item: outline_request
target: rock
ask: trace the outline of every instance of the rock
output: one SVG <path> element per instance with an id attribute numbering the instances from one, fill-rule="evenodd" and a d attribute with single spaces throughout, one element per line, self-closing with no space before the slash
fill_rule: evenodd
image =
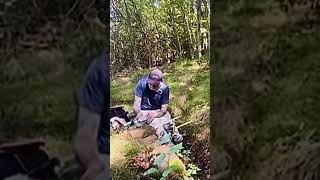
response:
<path id="1" fill-rule="evenodd" d="M 149 136 L 138 140 L 139 142 L 140 143 L 146 145 L 150 145 L 153 146 L 151 145 L 156 144 L 157 140 L 157 139 L 156 135 L 151 135 Z M 153 145 L 155 146 L 157 145 Z"/>
<path id="2" fill-rule="evenodd" d="M 185 166 L 178 156 L 174 154 L 167 153 L 165 157 L 165 158 L 161 164 L 160 163 L 159 169 L 161 172 L 165 170 L 167 168 L 171 166 L 169 165 L 173 166 L 174 169 L 178 171 L 177 173 L 181 172 L 185 170 Z"/>
<path id="3" fill-rule="evenodd" d="M 156 155 L 162 153 L 169 153 L 171 145 L 167 144 L 162 145 L 158 144 L 157 144 L 153 151 L 151 152 Z"/>
<path id="4" fill-rule="evenodd" d="M 162 163 L 160 164 L 159 169 L 160 171 L 164 171 L 166 168 L 170 167 L 175 170 L 173 171 L 176 173 L 182 173 L 186 171 L 186 168 L 184 164 L 180 158 L 175 154 L 170 153 L 170 147 L 173 145 L 171 144 L 167 144 L 163 145 L 158 145 L 152 152 L 152 154 L 158 155 L 162 153 L 165 153 L 166 155 Z"/>
<path id="5" fill-rule="evenodd" d="M 152 127 L 150 126 L 142 126 L 144 127 L 138 128 L 128 129 L 124 131 L 124 133 L 135 139 L 139 139 L 138 140 L 149 136 L 152 135 L 156 134 L 155 133 Z"/>
<path id="6" fill-rule="evenodd" d="M 180 159 L 179 157 L 174 154 L 171 154 L 175 156 L 170 157 L 169 163 L 169 167 L 173 170 L 173 172 L 180 174 L 183 174 L 186 170 L 186 168 L 184 164 Z"/>
<path id="7" fill-rule="evenodd" d="M 124 130 L 124 134 L 128 135 L 129 136 L 134 139 L 140 139 L 144 137 L 145 129 L 143 128 L 136 128 L 132 129 L 129 129 L 125 131 Z"/>

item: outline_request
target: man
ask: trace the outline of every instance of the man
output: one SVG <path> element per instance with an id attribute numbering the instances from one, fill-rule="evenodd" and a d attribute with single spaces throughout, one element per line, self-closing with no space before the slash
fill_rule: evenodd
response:
<path id="1" fill-rule="evenodd" d="M 108 120 L 109 100 L 109 59 L 105 51 L 101 56 L 95 59 L 90 66 L 85 77 L 85 81 L 81 90 L 79 99 L 78 128 L 74 143 L 75 152 L 82 164 L 85 166 L 86 170 L 80 180 L 104 180 L 109 179 L 109 155 L 110 151 L 109 142 L 109 130 L 110 128 Z"/>
<path id="2" fill-rule="evenodd" d="M 136 86 L 134 93 L 135 96 L 133 108 L 136 114 L 137 114 L 136 119 L 138 122 L 142 122 L 149 123 L 155 130 L 158 137 L 161 142 L 164 137 L 168 135 L 169 131 L 172 135 L 174 143 L 178 143 L 182 141 L 182 136 L 178 132 L 178 131 L 173 129 L 174 124 L 171 120 L 171 116 L 168 111 L 170 89 L 163 80 L 163 74 L 161 70 L 157 68 L 153 68 L 148 75 L 139 80 Z M 170 138 L 169 141 L 165 141 L 162 143 L 170 143 Z"/>

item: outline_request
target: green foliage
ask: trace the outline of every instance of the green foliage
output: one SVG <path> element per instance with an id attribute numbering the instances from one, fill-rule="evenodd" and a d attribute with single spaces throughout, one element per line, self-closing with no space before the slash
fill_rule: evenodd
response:
<path id="1" fill-rule="evenodd" d="M 149 66 L 161 65 L 173 62 L 183 57 L 194 57 L 197 53 L 197 34 L 203 35 L 200 44 L 207 48 L 207 44 L 209 24 L 209 5 L 207 0 L 201 0 L 203 7 L 201 11 L 200 23 L 202 32 L 197 30 L 197 17 L 196 1 L 168 0 L 160 0 L 157 5 L 151 1 L 126 0 L 122 1 L 112 2 L 111 9 L 112 13 L 111 24 L 111 58 L 112 56 L 111 68 L 113 72 L 123 71 L 123 67 L 135 69 L 145 68 Z"/>
<path id="2" fill-rule="evenodd" d="M 140 145 L 134 144 L 128 143 L 130 144 L 126 144 L 125 147 L 126 154 L 125 155 L 129 157 L 131 157 L 136 154 L 140 152 L 142 148 L 143 147 L 138 146 Z"/>
<path id="3" fill-rule="evenodd" d="M 111 168 L 111 170 L 112 178 L 116 180 L 124 179 L 129 180 L 136 180 L 137 178 L 138 171 L 136 169 L 128 167 L 124 168 L 123 167 L 121 168 Z"/>
<path id="4" fill-rule="evenodd" d="M 169 162 L 169 167 L 172 171 L 173 172 L 176 174 L 183 175 L 185 174 L 185 166 L 181 160 L 179 159 L 174 159 Z"/>
<path id="5" fill-rule="evenodd" d="M 156 166 L 160 166 L 161 164 L 164 160 L 166 156 L 166 154 L 165 153 L 161 153 L 158 157 L 157 155 L 156 161 L 155 159 L 154 163 Z"/>
<path id="6" fill-rule="evenodd" d="M 171 160 L 166 168 L 162 173 L 160 178 L 162 179 L 166 179 L 170 173 L 177 173 L 182 176 L 186 175 L 184 176 L 192 177 L 192 176 L 197 174 L 197 171 L 201 170 L 196 166 L 192 164 L 188 164 L 188 169 L 186 172 L 184 168 L 180 166 L 184 166 L 180 160 L 181 159 L 173 159 L 175 160 Z M 170 148 L 168 153 L 161 153 L 161 154 L 157 156 L 156 160 L 154 162 L 155 167 L 152 167 L 145 172 L 144 173 L 143 175 L 146 176 L 154 174 L 159 172 L 159 168 L 160 166 L 166 158 L 169 160 L 172 154 L 181 155 L 181 150 L 184 149 L 182 143 L 181 143 L 170 147 Z M 187 154 L 187 151 L 182 152 L 186 154 Z"/>
<path id="7" fill-rule="evenodd" d="M 178 143 L 180 144 L 175 145 L 170 148 L 170 153 L 172 153 L 177 154 L 181 152 L 181 151 L 184 147 L 183 148 L 182 143 Z"/>
<path id="8" fill-rule="evenodd" d="M 192 164 L 188 164 L 188 168 L 186 172 L 186 175 L 190 177 L 190 176 L 198 174 L 196 173 L 202 169 L 199 169 L 196 165 Z"/>
<path id="9" fill-rule="evenodd" d="M 149 169 L 144 173 L 142 174 L 145 176 L 147 176 L 158 172 L 158 169 L 157 169 L 153 167 Z"/>
<path id="10" fill-rule="evenodd" d="M 183 150 L 182 152 L 178 152 L 177 155 L 182 158 L 182 157 L 186 157 L 190 156 L 191 152 L 190 150 Z"/>
<path id="11" fill-rule="evenodd" d="M 167 168 L 167 169 L 163 171 L 162 176 L 162 178 L 166 178 L 169 174 L 170 173 L 173 171 L 171 168 Z"/>

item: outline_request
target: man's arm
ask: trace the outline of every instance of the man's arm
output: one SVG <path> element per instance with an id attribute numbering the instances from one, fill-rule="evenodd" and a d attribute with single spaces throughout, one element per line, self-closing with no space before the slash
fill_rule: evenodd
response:
<path id="1" fill-rule="evenodd" d="M 155 118 L 160 118 L 164 116 L 167 112 L 168 106 L 168 104 L 164 104 L 162 105 L 160 110 L 152 111 L 148 112 L 146 116 L 147 116 L 149 122 L 150 122 Z"/>
<path id="2" fill-rule="evenodd" d="M 167 113 L 168 105 L 169 104 L 163 104 L 161 107 L 160 111 L 157 112 L 156 118 L 158 118 L 162 117 Z"/>
<path id="3" fill-rule="evenodd" d="M 76 153 L 79 157 L 80 161 L 87 167 L 89 167 L 91 163 L 96 161 L 99 159 L 99 155 L 97 145 L 97 141 L 96 143 L 98 128 L 99 128 L 100 118 L 101 118 L 99 114 L 91 112 L 85 108 L 80 107 L 79 110 L 79 119 L 78 128 L 74 142 L 74 148 Z"/>
<path id="4" fill-rule="evenodd" d="M 135 96 L 134 102 L 133 109 L 137 115 L 141 113 L 141 97 L 137 96 Z"/>
<path id="5" fill-rule="evenodd" d="M 79 107 L 79 121 L 78 130 L 74 141 L 74 145 L 75 151 L 80 161 L 84 164 L 86 168 L 85 172 L 81 178 L 81 180 L 90 180 L 94 178 L 99 174 L 104 171 L 105 167 L 105 163 L 102 158 L 101 160 L 99 155 L 96 141 L 98 128 L 99 126 L 100 118 L 99 114 L 91 112 L 85 108 Z"/>
<path id="6" fill-rule="evenodd" d="M 157 113 L 156 117 L 158 118 L 162 117 L 167 113 L 169 101 L 169 96 L 170 90 L 168 86 L 167 88 L 163 90 L 161 100 L 161 105 L 162 103 L 160 111 Z"/>
<path id="7" fill-rule="evenodd" d="M 74 148 L 75 152 L 79 159 L 83 164 L 87 168 L 84 174 L 81 178 L 81 180 L 90 180 L 102 172 L 105 167 L 105 162 L 100 158 L 99 154 L 97 138 L 98 134 L 98 130 L 100 126 L 101 120 L 101 114 L 103 111 L 106 99 L 105 94 L 107 89 L 105 83 L 106 79 L 105 58 L 102 57 L 95 59 L 89 67 L 86 74 L 84 83 L 80 92 L 79 101 L 79 113 L 78 119 L 79 125 L 75 136 L 74 143 Z"/>
<path id="8" fill-rule="evenodd" d="M 143 92 L 143 88 L 141 82 L 142 81 L 138 81 L 138 82 L 135 88 L 134 93 L 135 98 L 134 99 L 133 109 L 137 115 L 136 119 L 137 118 L 138 118 L 142 115 L 141 110 L 141 104 Z"/>

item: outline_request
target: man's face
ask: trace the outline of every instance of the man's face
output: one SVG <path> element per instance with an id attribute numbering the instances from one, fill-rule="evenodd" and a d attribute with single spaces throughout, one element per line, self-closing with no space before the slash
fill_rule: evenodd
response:
<path id="1" fill-rule="evenodd" d="M 159 90 L 158 89 L 160 85 L 160 83 L 156 83 L 154 84 L 148 83 L 149 89 L 153 91 Z"/>

